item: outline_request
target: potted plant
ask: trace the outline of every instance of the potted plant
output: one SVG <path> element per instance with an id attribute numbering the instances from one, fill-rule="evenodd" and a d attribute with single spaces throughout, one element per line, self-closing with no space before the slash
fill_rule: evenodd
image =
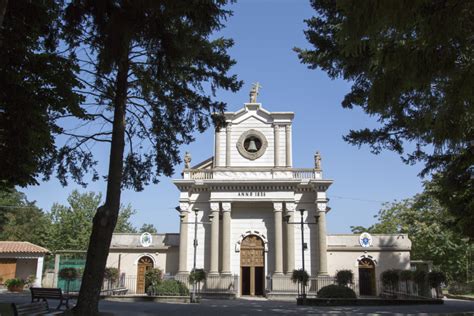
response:
<path id="1" fill-rule="evenodd" d="M 107 282 L 107 285 L 108 289 L 111 289 L 119 277 L 119 272 L 117 268 L 113 267 L 107 267 L 104 272 L 104 278 Z"/>
<path id="2" fill-rule="evenodd" d="M 309 275 L 308 274 L 305 270 L 301 269 L 295 270 L 297 269 L 295 269 L 292 274 L 291 279 L 294 283 L 298 283 L 298 296 L 304 298 L 305 298 L 306 294 L 305 293 L 304 288 L 307 284 L 309 279 Z M 301 288 L 301 293 L 300 290 L 300 286 Z"/>
<path id="3" fill-rule="evenodd" d="M 14 279 L 9 279 L 5 281 L 5 285 L 10 292 L 22 292 L 24 288 L 25 284 L 25 280 L 18 278 L 12 278 Z"/>
<path id="4" fill-rule="evenodd" d="M 206 272 L 202 269 L 193 269 L 190 274 L 188 279 L 191 284 L 196 286 L 199 293 L 200 289 L 200 283 L 206 279 Z"/>
<path id="5" fill-rule="evenodd" d="M 75 268 L 70 267 L 68 268 L 64 268 L 59 271 L 59 277 L 67 281 L 66 293 L 69 293 L 70 283 L 72 281 L 78 278 L 79 276 L 78 270 Z"/>

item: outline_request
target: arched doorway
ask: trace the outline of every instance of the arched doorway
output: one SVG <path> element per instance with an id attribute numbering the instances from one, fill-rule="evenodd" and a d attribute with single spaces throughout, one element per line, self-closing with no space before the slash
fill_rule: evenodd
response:
<path id="1" fill-rule="evenodd" d="M 241 249 L 241 274 L 240 272 L 241 280 L 241 295 L 260 296 L 264 296 L 264 282 L 265 278 L 264 271 L 265 262 L 264 251 L 265 251 L 264 242 L 261 238 L 255 235 L 249 235 L 242 240 L 240 251 Z"/>
<path id="2" fill-rule="evenodd" d="M 143 256 L 138 260 L 137 275 L 137 288 L 136 293 L 139 294 L 144 294 L 146 289 L 145 288 L 145 274 L 148 270 L 153 268 L 153 260 L 148 256 Z"/>
<path id="3" fill-rule="evenodd" d="M 367 258 L 363 258 L 359 260 L 358 269 L 359 267 L 359 295 L 367 295 L 371 296 L 376 295 L 375 271 L 375 264 L 371 259 Z"/>

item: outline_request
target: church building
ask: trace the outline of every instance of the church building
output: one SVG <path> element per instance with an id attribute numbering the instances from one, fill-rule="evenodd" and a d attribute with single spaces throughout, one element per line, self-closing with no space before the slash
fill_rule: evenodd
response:
<path id="1" fill-rule="evenodd" d="M 307 168 L 294 168 L 292 160 L 292 126 L 295 115 L 291 112 L 269 112 L 256 102 L 256 88 L 251 92 L 251 99 L 239 112 L 225 112 L 225 127 L 215 131 L 214 156 L 192 167 L 190 154 L 186 154 L 183 178 L 173 181 L 179 190 L 180 235 L 179 240 L 179 263 L 177 277 L 186 277 L 193 268 L 202 268 L 208 272 L 208 291 L 233 288 L 237 295 L 269 295 L 297 291 L 290 279 L 293 270 L 304 268 L 310 276 L 315 289 L 327 284 L 328 277 L 334 276 L 338 270 L 351 269 L 361 285 L 356 291 L 362 295 L 375 295 L 377 291 L 377 280 L 382 271 L 393 268 L 409 269 L 411 243 L 406 235 L 328 235 L 326 231 L 326 216 L 329 211 L 327 193 L 334 180 L 324 179 L 319 152 L 314 155 L 314 166 Z M 198 243 L 194 255 L 194 239 Z"/>
<path id="2" fill-rule="evenodd" d="M 290 280 L 294 269 L 304 269 L 310 276 L 307 293 L 314 296 L 320 288 L 333 283 L 338 270 L 352 269 L 355 279 L 354 290 L 359 295 L 378 295 L 380 291 L 380 274 L 387 269 L 409 269 L 411 243 L 407 235 L 326 234 L 326 217 L 330 209 L 327 193 L 334 181 L 324 178 L 320 154 L 316 152 L 313 165 L 306 168 L 293 168 L 292 126 L 295 116 L 294 112 L 270 112 L 255 100 L 259 89 L 257 84 L 252 91 L 250 100 L 239 112 L 225 112 L 225 126 L 215 131 L 213 154 L 209 159 L 192 166 L 190 154 L 186 153 L 182 178 L 173 181 L 179 191 L 179 207 L 180 233 L 173 234 L 114 235 L 107 265 L 118 267 L 124 280 L 133 280 L 128 293 L 144 293 L 144 272 L 151 267 L 160 268 L 168 276 L 188 284 L 189 273 L 194 269 L 205 269 L 208 278 L 201 286 L 201 293 L 212 295 L 243 296 L 265 296 L 269 298 L 294 297 L 298 286 Z"/>

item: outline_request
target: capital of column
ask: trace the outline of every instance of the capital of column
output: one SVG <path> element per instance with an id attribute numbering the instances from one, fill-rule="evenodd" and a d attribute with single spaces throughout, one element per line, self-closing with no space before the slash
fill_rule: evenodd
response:
<path id="1" fill-rule="evenodd" d="M 327 203 L 323 202 L 325 203 L 318 202 L 317 204 L 316 202 L 317 208 L 317 209 L 319 212 L 323 212 L 326 213 L 327 209 Z"/>
<path id="2" fill-rule="evenodd" d="M 230 212 L 231 210 L 231 203 L 229 202 L 223 202 L 222 205 L 222 211 L 225 212 Z"/>
<path id="3" fill-rule="evenodd" d="M 211 202 L 210 204 L 210 208 L 211 212 L 218 212 L 219 210 L 219 203 L 217 202 Z"/>
<path id="4" fill-rule="evenodd" d="M 286 202 L 285 204 L 286 212 L 294 212 L 296 209 L 296 203 L 292 202 Z"/>
<path id="5" fill-rule="evenodd" d="M 273 203 L 274 212 L 282 212 L 283 208 L 283 203 L 277 202 L 275 203 Z"/>
<path id="6" fill-rule="evenodd" d="M 186 212 L 190 212 L 190 206 L 189 208 L 190 204 L 187 202 L 180 202 L 179 205 L 179 212 L 181 213 Z"/>
<path id="7" fill-rule="evenodd" d="M 226 125 L 226 131 L 230 131 L 232 128 L 232 123 L 231 122 L 227 122 Z"/>

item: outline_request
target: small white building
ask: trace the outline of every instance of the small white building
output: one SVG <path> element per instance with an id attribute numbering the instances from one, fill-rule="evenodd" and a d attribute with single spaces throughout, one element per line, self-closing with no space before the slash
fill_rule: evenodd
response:
<path id="1" fill-rule="evenodd" d="M 0 241 L 0 284 L 3 284 L 7 279 L 18 278 L 26 280 L 31 276 L 35 277 L 34 286 L 41 286 L 42 282 L 42 277 L 44 257 L 50 251 L 44 248 L 28 242 L 12 241 Z"/>

